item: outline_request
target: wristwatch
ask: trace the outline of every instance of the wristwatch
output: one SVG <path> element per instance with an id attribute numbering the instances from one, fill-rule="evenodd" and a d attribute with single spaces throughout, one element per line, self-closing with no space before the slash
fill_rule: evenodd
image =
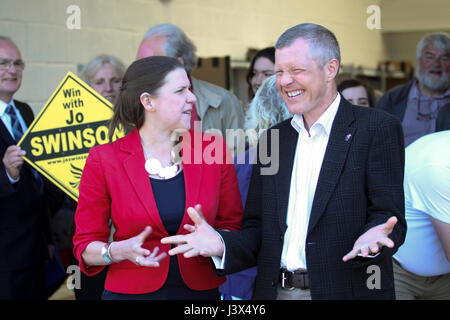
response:
<path id="1" fill-rule="evenodd" d="M 107 264 L 111 264 L 113 261 L 110 255 L 109 248 L 111 244 L 112 243 L 107 243 L 102 247 L 101 252 L 103 258 Z"/>

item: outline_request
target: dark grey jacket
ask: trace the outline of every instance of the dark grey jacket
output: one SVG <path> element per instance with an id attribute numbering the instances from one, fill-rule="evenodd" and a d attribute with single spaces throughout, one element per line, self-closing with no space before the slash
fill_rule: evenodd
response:
<path id="1" fill-rule="evenodd" d="M 404 166 L 404 145 L 401 125 L 395 117 L 375 109 L 355 106 L 342 99 L 331 130 L 316 189 L 311 211 L 305 247 L 308 272 L 312 299 L 395 299 L 391 256 L 403 242 L 406 234 L 406 224 L 404 214 L 403 176 Z M 270 141 L 273 130 L 279 130 L 279 171 L 273 175 L 260 175 L 260 169 L 265 166 L 259 161 L 254 165 L 244 214 L 242 231 L 220 232 L 226 244 L 225 273 L 233 273 L 257 264 L 258 273 L 254 289 L 253 299 L 276 299 L 278 279 L 285 232 L 287 228 L 286 219 L 291 177 L 298 134 L 288 119 L 265 132 Z M 392 216 L 397 216 L 398 222 L 390 236 L 396 245 L 392 249 L 385 247 L 376 258 L 355 260 L 344 263 L 341 258 L 351 250 L 357 238 L 370 228 L 385 222 Z M 377 265 L 381 273 L 381 289 L 370 290 L 367 285 L 369 265 Z M 267 143 L 270 152 L 271 141 Z"/>
<path id="2" fill-rule="evenodd" d="M 383 110 L 395 116 L 402 122 L 404 117 L 407 104 L 408 96 L 412 86 L 415 80 L 411 80 L 411 81 L 403 85 L 398 86 L 390 90 L 383 95 L 377 104 L 376 108 Z"/>

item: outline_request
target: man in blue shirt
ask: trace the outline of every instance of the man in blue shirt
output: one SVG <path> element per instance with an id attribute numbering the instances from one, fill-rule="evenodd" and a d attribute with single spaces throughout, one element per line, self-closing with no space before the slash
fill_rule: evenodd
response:
<path id="1" fill-rule="evenodd" d="M 376 107 L 394 115 L 401 121 L 405 138 L 405 147 L 424 135 L 434 132 L 435 130 L 437 114 L 442 107 L 450 102 L 450 38 L 448 33 L 440 32 L 436 32 L 425 36 L 418 44 L 416 53 L 417 61 L 417 67 L 416 78 L 405 84 L 392 89 L 382 96 Z"/>

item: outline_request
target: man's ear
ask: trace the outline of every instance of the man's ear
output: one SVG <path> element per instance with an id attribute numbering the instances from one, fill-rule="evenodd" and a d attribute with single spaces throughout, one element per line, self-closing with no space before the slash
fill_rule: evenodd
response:
<path id="1" fill-rule="evenodd" d="M 334 81 L 338 74 L 339 68 L 339 61 L 336 59 L 331 59 L 326 63 L 325 68 L 327 72 L 327 80 L 330 81 Z"/>
<path id="2" fill-rule="evenodd" d="M 181 57 L 177 57 L 177 60 L 184 66 L 185 66 L 184 59 Z"/>
<path id="3" fill-rule="evenodd" d="M 145 92 L 140 95 L 140 101 L 145 110 L 150 111 L 154 111 L 154 107 L 152 99 L 149 93 Z"/>

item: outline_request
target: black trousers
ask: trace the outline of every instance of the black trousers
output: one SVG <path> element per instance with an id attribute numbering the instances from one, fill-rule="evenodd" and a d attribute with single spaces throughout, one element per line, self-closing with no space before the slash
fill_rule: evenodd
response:
<path id="1" fill-rule="evenodd" d="M 0 271 L 0 300 L 46 300 L 46 276 L 45 263 L 42 263 L 33 268 L 23 269 L 24 270 Z"/>

